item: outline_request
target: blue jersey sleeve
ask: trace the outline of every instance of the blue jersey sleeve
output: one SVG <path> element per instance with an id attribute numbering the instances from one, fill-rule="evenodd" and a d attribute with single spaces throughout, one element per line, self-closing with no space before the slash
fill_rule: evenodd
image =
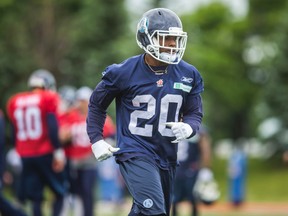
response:
<path id="1" fill-rule="evenodd" d="M 187 69 L 188 71 L 192 71 L 193 76 L 191 77 L 192 83 L 192 88 L 190 92 L 184 102 L 185 104 L 183 110 L 183 114 L 182 118 L 183 122 L 187 123 L 192 127 L 193 131 L 192 135 L 190 137 L 194 136 L 199 130 L 202 121 L 203 115 L 203 110 L 201 94 L 204 90 L 204 83 L 202 78 L 198 70 L 192 65 L 186 63 L 186 62 L 182 61 L 181 63 L 183 67 Z M 189 75 L 186 76 L 189 77 Z"/>
<path id="2" fill-rule="evenodd" d="M 55 149 L 56 149 L 61 147 L 58 135 L 58 124 L 55 114 L 50 113 L 47 115 L 47 119 L 48 131 L 51 142 Z"/>
<path id="3" fill-rule="evenodd" d="M 117 84 L 117 77 L 110 71 L 110 67 L 107 67 L 103 74 L 102 81 L 97 85 L 92 94 L 89 101 L 88 109 L 88 113 L 86 121 L 87 125 L 87 132 L 89 137 L 92 144 L 102 139 L 103 139 L 103 130 L 106 117 L 107 113 L 106 111 L 108 107 L 114 99 L 119 92 L 119 87 Z"/>
<path id="4" fill-rule="evenodd" d="M 108 92 L 103 81 L 101 81 L 97 86 L 93 92 L 90 98 L 88 108 L 88 114 L 86 119 L 87 127 L 87 133 L 92 144 L 102 139 L 103 139 L 103 129 L 106 116 L 106 110 L 110 103 L 112 102 L 113 98 L 107 96 Z"/>
<path id="5" fill-rule="evenodd" d="M 183 122 L 187 123 L 192 127 L 193 131 L 193 132 L 190 137 L 194 136 L 199 130 L 202 120 L 203 116 L 202 103 L 202 99 L 200 95 L 195 95 L 197 96 L 190 97 L 187 101 L 186 109 L 184 111 L 183 118 Z M 185 113 L 189 113 L 190 114 L 185 114 Z"/>
<path id="6" fill-rule="evenodd" d="M 90 98 L 88 108 L 88 113 L 86 121 L 87 125 L 87 132 L 89 137 L 92 144 L 102 139 L 103 139 L 103 129 L 107 113 L 106 111 L 116 96 L 120 95 L 123 87 L 122 85 L 127 82 L 127 77 L 130 75 L 124 75 L 118 71 L 122 64 L 114 64 L 109 66 L 108 66 L 102 74 L 103 74 L 102 80 L 99 83 L 94 90 Z"/>

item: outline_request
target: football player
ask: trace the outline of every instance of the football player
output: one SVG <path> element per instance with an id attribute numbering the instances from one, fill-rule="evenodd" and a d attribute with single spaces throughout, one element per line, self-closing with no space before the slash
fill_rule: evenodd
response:
<path id="1" fill-rule="evenodd" d="M 74 200 L 80 199 L 83 206 L 79 207 L 79 210 L 73 207 L 77 215 L 92 216 L 94 215 L 95 198 L 94 198 L 96 178 L 96 167 L 95 158 L 91 150 L 91 144 L 86 131 L 86 119 L 88 111 L 88 105 L 89 99 L 92 93 L 92 89 L 86 86 L 83 86 L 75 92 L 75 99 L 74 106 L 65 114 L 60 118 L 60 135 L 62 143 L 65 145 L 65 151 L 68 161 L 69 161 L 68 166 L 69 179 L 70 191 Z M 106 120 L 103 133 L 104 138 L 115 135 L 114 125 L 109 116 Z M 83 210 L 83 213 L 77 213 Z"/>
<path id="2" fill-rule="evenodd" d="M 178 151 L 177 156 L 180 164 L 178 168 L 177 168 L 174 187 L 173 210 L 173 216 L 179 215 L 178 208 L 178 204 L 183 201 L 188 201 L 191 207 L 190 215 L 195 216 L 199 215 L 198 203 L 203 200 L 199 196 L 198 192 L 199 191 L 195 192 L 195 188 L 196 182 L 202 182 L 211 182 L 213 179 L 213 174 L 210 168 L 211 164 L 211 139 L 206 128 L 201 127 L 196 135 L 190 139 L 184 140 L 178 143 Z"/>
<path id="3" fill-rule="evenodd" d="M 54 192 L 55 198 L 53 205 L 53 216 L 57 216 L 60 214 L 63 202 L 63 197 L 65 192 L 63 171 L 66 159 L 64 151 L 61 147 L 58 135 L 58 128 L 57 113 L 59 102 L 59 95 L 55 92 L 56 86 L 55 78 L 50 72 L 43 69 L 39 69 L 31 74 L 28 81 L 30 91 L 22 92 L 16 94 L 10 98 L 7 104 L 7 111 L 12 127 L 12 137 L 15 141 L 15 146 L 18 153 L 20 155 L 23 167 L 20 180 L 20 200 L 24 202 L 27 199 L 32 201 L 33 216 L 42 216 L 42 207 L 44 187 L 47 186 Z"/>
<path id="4" fill-rule="evenodd" d="M 137 26 L 136 37 L 137 44 L 143 49 L 145 53 L 129 58 L 121 63 L 108 66 L 103 73 L 102 81 L 96 86 L 90 99 L 87 123 L 87 129 L 92 145 L 92 150 L 97 160 L 102 161 L 114 155 L 119 164 L 121 173 L 128 189 L 133 198 L 133 204 L 129 216 L 144 215 L 154 215 L 163 216 L 169 215 L 172 199 L 173 184 L 177 162 L 177 143 L 182 140 L 194 136 L 197 132 L 202 120 L 202 104 L 200 94 L 203 90 L 203 82 L 200 74 L 196 68 L 182 59 L 186 47 L 187 33 L 183 31 L 181 20 L 173 11 L 165 8 L 155 8 L 144 13 Z M 102 132 L 107 108 L 115 98 L 116 103 L 117 147 L 113 147 L 103 139 Z"/>

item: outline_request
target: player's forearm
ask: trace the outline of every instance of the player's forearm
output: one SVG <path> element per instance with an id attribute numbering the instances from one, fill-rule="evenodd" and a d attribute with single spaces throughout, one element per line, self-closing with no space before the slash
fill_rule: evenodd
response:
<path id="1" fill-rule="evenodd" d="M 102 139 L 103 139 L 103 129 L 106 116 L 106 111 L 105 111 L 94 105 L 90 103 L 89 105 L 89 109 L 86 122 L 87 122 L 87 132 L 91 143 L 94 143 Z"/>
<path id="2" fill-rule="evenodd" d="M 183 122 L 189 124 L 193 130 L 193 132 L 190 137 L 194 136 L 199 130 L 199 128 L 200 128 L 203 116 L 202 105 L 202 100 L 200 96 L 201 95 L 194 97 L 190 98 L 189 104 L 190 103 L 191 105 L 192 103 L 191 108 L 187 113 L 184 112 L 183 118 Z"/>
<path id="3" fill-rule="evenodd" d="M 106 111 L 108 107 L 114 99 L 114 95 L 107 89 L 104 82 L 102 80 L 97 86 L 91 95 L 88 107 L 89 107 L 86 121 L 87 125 L 87 132 L 89 137 L 92 144 L 102 139 L 103 139 L 103 130 L 106 117 L 107 113 Z"/>

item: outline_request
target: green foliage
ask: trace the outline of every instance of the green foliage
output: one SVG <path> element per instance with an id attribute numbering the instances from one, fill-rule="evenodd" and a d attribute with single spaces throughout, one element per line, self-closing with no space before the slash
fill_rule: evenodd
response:
<path id="1" fill-rule="evenodd" d="M 234 17 L 227 6 L 219 2 L 213 2 L 200 8 L 196 12 L 181 16 L 185 31 L 189 32 L 188 43 L 184 59 L 196 66 L 202 75 L 205 83 L 205 91 L 203 95 L 205 116 L 204 123 L 211 129 L 212 137 L 216 140 L 222 138 L 231 137 L 236 140 L 241 137 L 252 137 L 257 136 L 257 126 L 261 120 L 271 116 L 276 116 L 282 119 L 284 124 L 288 125 L 288 105 L 286 96 L 288 79 L 287 67 L 288 47 L 287 42 L 288 30 L 287 0 L 280 0 L 272 3 L 268 0 L 254 0 L 249 2 L 249 10 L 247 16 L 239 18 Z M 27 0 L 23 1 L 3 0 L 0 3 L 0 69 L 1 76 L 0 83 L 0 92 L 2 96 L 0 107 L 4 110 L 7 99 L 11 94 L 26 89 L 26 84 L 28 77 L 32 71 L 38 68 L 45 68 L 53 72 L 57 80 L 58 86 L 68 84 L 77 86 L 86 85 L 94 88 L 101 77 L 101 73 L 107 65 L 120 62 L 126 58 L 140 51 L 135 42 L 135 32 L 129 29 L 129 15 L 124 5 L 125 0 L 110 0 L 104 1 L 80 0 Z M 158 5 L 165 7 L 165 1 L 149 1 L 149 4 Z"/>
<path id="2" fill-rule="evenodd" d="M 0 27 L 6 31 L 0 31 L 0 66 L 1 78 L 0 82 L 1 86 L 0 93 L 5 97 L 1 102 L 0 107 L 4 109 L 7 98 L 13 93 L 26 89 L 26 84 L 28 77 L 33 70 L 40 68 L 45 68 L 51 71 L 57 79 L 58 86 L 66 84 L 74 85 L 79 88 L 82 85 L 87 85 L 94 88 L 101 77 L 101 73 L 107 65 L 120 60 L 122 53 L 123 49 L 118 50 L 116 45 L 123 37 L 127 31 L 128 27 L 127 18 L 127 13 L 124 7 L 124 0 L 92 1 L 88 0 L 82 1 L 74 0 L 70 1 L 42 0 L 38 1 L 32 0 L 24 1 L 1 1 L 0 8 Z"/>
<path id="3" fill-rule="evenodd" d="M 203 76 L 205 87 L 205 91 L 203 95 L 205 116 L 204 121 L 211 129 L 212 135 L 216 140 L 225 137 L 231 137 L 236 140 L 242 137 L 257 137 L 257 125 L 264 119 L 270 116 L 277 116 L 282 119 L 285 125 L 288 121 L 288 103 L 285 97 L 287 90 L 287 63 L 288 47 L 286 42 L 288 33 L 287 1 L 282 0 L 272 5 L 269 0 L 259 0 L 255 1 L 249 1 L 249 8 L 248 15 L 240 19 L 233 16 L 228 7 L 219 2 L 206 5 L 198 9 L 195 13 L 182 16 L 183 23 L 185 31 L 187 31 L 189 36 L 187 48 L 184 59 L 194 64 Z M 259 110 L 266 110 L 265 112 L 259 112 L 258 107 L 265 107 Z"/>
<path id="4" fill-rule="evenodd" d="M 245 21 L 240 21 L 235 19 L 226 6 L 220 3 L 214 3 L 200 8 L 195 14 L 182 17 L 184 27 L 188 32 L 192 42 L 188 44 L 188 48 L 185 55 L 185 59 L 193 59 L 188 61 L 195 65 L 203 76 L 205 87 L 205 93 L 202 98 L 207 101 L 204 106 L 205 114 L 204 120 L 211 128 L 213 136 L 217 139 L 221 137 L 231 137 L 235 139 L 244 136 L 252 136 L 253 132 L 249 126 L 249 114 L 250 110 L 254 105 L 255 98 L 258 96 L 259 86 L 250 80 L 248 72 L 249 67 L 244 61 L 242 57 L 245 46 L 245 40 L 249 35 L 247 34 L 248 26 Z"/>

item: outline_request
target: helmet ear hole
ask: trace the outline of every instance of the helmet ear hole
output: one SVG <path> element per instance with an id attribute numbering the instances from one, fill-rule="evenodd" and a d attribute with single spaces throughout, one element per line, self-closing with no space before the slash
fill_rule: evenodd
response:
<path id="1" fill-rule="evenodd" d="M 149 39 L 146 35 L 146 33 L 138 32 L 138 33 L 137 37 L 140 42 L 141 43 L 143 47 L 146 47 L 151 44 L 150 43 Z"/>

